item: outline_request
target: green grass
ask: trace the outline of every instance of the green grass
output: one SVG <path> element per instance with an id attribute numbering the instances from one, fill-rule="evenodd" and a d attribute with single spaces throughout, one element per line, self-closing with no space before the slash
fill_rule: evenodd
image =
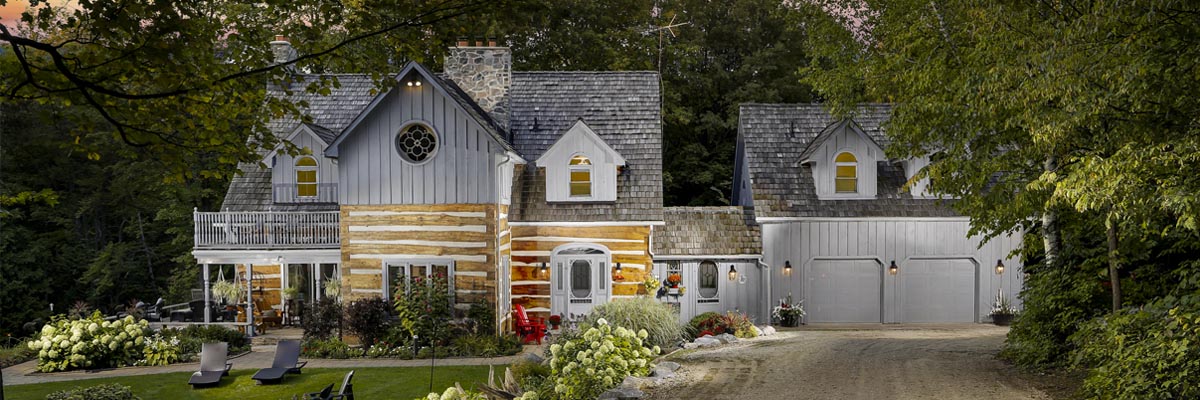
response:
<path id="1" fill-rule="evenodd" d="M 206 399 L 267 400 L 290 399 L 293 395 L 319 391 L 332 382 L 336 393 L 348 369 L 305 369 L 302 375 L 288 375 L 282 384 L 268 385 L 259 385 L 251 379 L 256 370 L 235 370 L 223 379 L 219 386 L 201 389 L 193 389 L 186 383 L 191 373 L 186 372 L 136 376 L 91 379 L 74 381 L 8 386 L 3 387 L 7 399 L 44 399 L 47 394 L 60 390 L 110 383 L 118 383 L 131 387 L 134 393 L 143 399 L 168 399 L 173 400 Z M 363 399 L 394 399 L 407 400 L 425 396 L 429 391 L 429 367 L 378 367 L 374 368 L 355 368 L 353 382 L 355 397 Z M 459 381 L 465 388 L 474 387 L 476 383 L 487 383 L 488 366 L 448 366 L 435 368 L 433 390 L 439 393 Z M 496 366 L 497 373 L 502 373 L 505 366 Z"/>

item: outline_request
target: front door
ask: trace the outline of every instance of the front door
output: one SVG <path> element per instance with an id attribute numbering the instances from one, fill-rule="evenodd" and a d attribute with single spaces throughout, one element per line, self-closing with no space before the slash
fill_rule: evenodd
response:
<path id="1" fill-rule="evenodd" d="M 555 314 L 562 315 L 565 320 L 573 321 L 583 319 L 595 306 L 606 303 L 609 299 L 608 274 L 609 267 L 606 255 L 581 254 L 561 254 L 554 257 L 555 270 L 552 279 L 554 301 L 551 312 Z"/>

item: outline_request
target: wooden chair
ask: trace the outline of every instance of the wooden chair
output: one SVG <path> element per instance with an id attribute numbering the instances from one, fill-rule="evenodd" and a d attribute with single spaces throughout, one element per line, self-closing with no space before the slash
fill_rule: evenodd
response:
<path id="1" fill-rule="evenodd" d="M 516 305 L 513 312 L 515 329 L 518 336 L 522 337 L 523 342 L 527 344 L 532 341 L 536 341 L 539 346 L 546 333 L 546 326 L 543 318 L 530 319 L 522 305 Z"/>

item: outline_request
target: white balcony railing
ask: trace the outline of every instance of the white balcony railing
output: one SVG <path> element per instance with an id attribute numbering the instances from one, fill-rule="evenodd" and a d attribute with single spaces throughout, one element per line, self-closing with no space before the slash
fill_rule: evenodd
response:
<path id="1" fill-rule="evenodd" d="M 319 212 L 196 212 L 194 214 L 194 247 L 208 249 L 306 249 L 339 248 L 340 242 L 339 211 Z"/>
<path id="2" fill-rule="evenodd" d="M 338 203 L 338 183 L 330 183 L 310 184 L 315 186 L 315 191 L 305 193 L 305 197 L 301 195 L 302 189 L 298 184 L 290 183 L 286 184 L 274 184 L 272 192 L 274 203 Z"/>

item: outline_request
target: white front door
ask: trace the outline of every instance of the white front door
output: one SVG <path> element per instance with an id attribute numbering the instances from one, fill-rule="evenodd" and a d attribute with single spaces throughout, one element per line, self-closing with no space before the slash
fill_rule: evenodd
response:
<path id="1" fill-rule="evenodd" d="M 553 262 L 555 266 L 552 294 L 555 300 L 552 305 L 552 313 L 562 315 L 565 320 L 579 320 L 586 316 L 595 306 L 605 303 L 609 301 L 608 274 L 609 269 L 607 256 L 601 255 L 564 255 L 555 256 Z"/>

